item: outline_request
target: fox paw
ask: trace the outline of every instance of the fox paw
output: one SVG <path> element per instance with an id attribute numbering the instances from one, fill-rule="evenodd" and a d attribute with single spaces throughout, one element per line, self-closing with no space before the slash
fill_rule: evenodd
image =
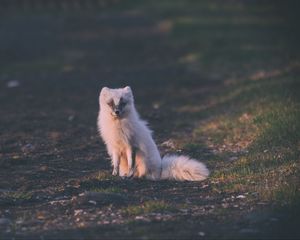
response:
<path id="1" fill-rule="evenodd" d="M 119 175 L 118 174 L 118 169 L 113 169 L 112 175 L 115 176 Z"/>
<path id="2" fill-rule="evenodd" d="M 128 178 L 133 178 L 134 176 L 134 170 L 132 169 L 128 172 L 127 177 Z"/>

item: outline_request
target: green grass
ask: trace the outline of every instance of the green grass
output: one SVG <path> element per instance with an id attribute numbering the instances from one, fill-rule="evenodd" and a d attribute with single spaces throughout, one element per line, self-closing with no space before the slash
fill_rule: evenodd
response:
<path id="1" fill-rule="evenodd" d="M 239 118 L 229 118 L 220 122 L 221 125 L 215 133 L 210 129 L 204 132 L 214 138 L 214 134 L 217 134 L 217 140 L 214 144 L 230 145 L 225 150 L 230 151 L 233 144 L 242 146 L 242 150 L 247 149 L 247 152 L 241 154 L 236 161 L 227 165 L 226 169 L 218 169 L 215 173 L 212 178 L 222 182 L 220 188 L 226 191 L 232 192 L 237 191 L 255 191 L 259 193 L 261 199 L 268 201 L 277 201 L 281 203 L 294 196 L 299 198 L 299 182 L 293 177 L 300 175 L 299 162 L 300 158 L 299 151 L 299 106 L 296 104 L 282 104 L 279 102 L 276 104 L 270 102 L 269 107 L 263 107 L 259 106 L 256 112 L 253 112 L 253 120 L 244 123 L 246 126 L 239 124 Z M 241 142 L 247 143 L 243 146 Z M 292 185 L 292 191 L 289 185 Z M 254 183 L 249 185 L 248 182 Z"/>
<path id="2" fill-rule="evenodd" d="M 112 175 L 110 171 L 99 171 L 97 174 L 92 177 L 93 179 L 98 180 L 111 180 L 116 179 L 116 177 Z"/>
<path id="3" fill-rule="evenodd" d="M 290 88 L 292 81 L 297 81 L 291 75 L 286 77 L 268 79 L 268 82 L 257 83 L 253 84 L 251 80 L 237 86 L 230 91 L 235 92 L 241 92 L 230 101 L 219 100 L 222 107 L 227 106 L 229 111 L 225 114 L 217 114 L 212 120 L 207 122 L 195 130 L 194 135 L 196 139 L 202 136 L 207 136 L 210 140 L 207 144 L 219 150 L 220 159 L 224 156 L 224 165 L 213 173 L 212 178 L 215 181 L 219 181 L 218 190 L 228 192 L 258 192 L 260 200 L 282 203 L 290 203 L 296 199 L 300 200 L 297 193 L 300 189 L 299 181 L 294 178 L 300 174 L 299 163 L 300 156 L 299 152 L 300 136 L 300 105 L 294 97 L 293 93 L 295 89 Z M 235 161 L 226 163 L 226 154 L 238 154 Z M 226 89 L 221 94 L 220 100 L 226 98 Z M 246 87 L 251 85 L 256 87 Z M 242 89 L 247 89 L 246 93 Z"/>
<path id="4" fill-rule="evenodd" d="M 30 200 L 32 197 L 32 193 L 28 192 L 17 191 L 15 192 L 5 192 L 0 195 L 2 195 L 1 197 L 10 201 L 19 201 Z"/>
<path id="5" fill-rule="evenodd" d="M 211 148 L 215 154 L 207 160 L 212 169 L 211 181 L 217 183 L 213 190 L 218 192 L 233 193 L 239 193 L 248 192 L 257 193 L 257 200 L 281 203 L 295 201 L 300 201 L 299 196 L 300 185 L 296 176 L 300 176 L 300 107 L 299 94 L 300 90 L 299 61 L 298 55 L 300 49 L 294 42 L 293 38 L 285 34 L 292 30 L 286 27 L 292 24 L 291 19 L 276 13 L 282 5 L 261 3 L 244 5 L 243 2 L 232 4 L 226 4 L 219 2 L 184 1 L 176 0 L 155 2 L 151 1 L 146 1 L 138 7 L 145 10 L 151 10 L 154 16 L 160 16 L 160 23 L 167 22 L 169 27 L 163 28 L 163 32 L 168 35 L 172 47 L 181 49 L 181 53 L 176 62 L 177 66 L 185 69 L 189 73 L 196 75 L 199 79 L 177 79 L 180 88 L 174 87 L 177 93 L 184 86 L 189 91 L 189 83 L 195 91 L 198 86 L 197 81 L 207 82 L 216 81 L 222 82 L 213 92 L 208 94 L 203 101 L 191 92 L 188 97 L 180 99 L 181 103 L 175 110 L 185 118 L 180 122 L 184 127 L 187 121 L 191 121 L 194 128 L 191 134 L 192 139 L 187 138 L 176 140 L 180 148 L 186 152 L 197 157 L 202 158 L 200 149 Z"/>

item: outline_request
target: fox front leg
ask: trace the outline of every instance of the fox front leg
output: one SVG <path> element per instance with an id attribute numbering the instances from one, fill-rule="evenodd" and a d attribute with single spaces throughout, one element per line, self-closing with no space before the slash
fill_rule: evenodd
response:
<path id="1" fill-rule="evenodd" d="M 116 176 L 120 173 L 119 172 L 120 159 L 117 153 L 113 153 L 112 156 L 112 160 L 113 170 L 112 175 Z"/>
<path id="2" fill-rule="evenodd" d="M 137 166 L 135 166 L 136 150 L 134 147 L 129 147 L 126 152 L 128 165 L 128 173 L 127 177 L 133 177 L 135 168 Z"/>

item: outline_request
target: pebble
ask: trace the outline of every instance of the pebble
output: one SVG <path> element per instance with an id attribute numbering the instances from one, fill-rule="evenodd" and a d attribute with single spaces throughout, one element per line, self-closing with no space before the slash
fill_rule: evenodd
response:
<path id="1" fill-rule="evenodd" d="M 81 209 L 78 209 L 74 210 L 74 216 L 78 216 L 77 215 L 82 213 L 84 211 Z"/>
<path id="2" fill-rule="evenodd" d="M 94 205 L 97 205 L 97 202 L 93 200 L 89 200 L 88 202 Z"/>
<path id="3" fill-rule="evenodd" d="M 233 161 L 238 160 L 238 157 L 231 157 L 230 156 L 229 161 Z"/>
<path id="4" fill-rule="evenodd" d="M 169 147 L 170 148 L 175 149 L 175 145 L 174 142 L 170 139 L 166 141 L 161 144 L 163 146 Z"/>
<path id="5" fill-rule="evenodd" d="M 243 199 L 247 197 L 243 195 L 239 195 L 235 197 L 238 199 Z"/>
<path id="6" fill-rule="evenodd" d="M 8 88 L 12 88 L 19 87 L 20 83 L 18 80 L 11 80 L 7 82 L 7 86 Z"/>

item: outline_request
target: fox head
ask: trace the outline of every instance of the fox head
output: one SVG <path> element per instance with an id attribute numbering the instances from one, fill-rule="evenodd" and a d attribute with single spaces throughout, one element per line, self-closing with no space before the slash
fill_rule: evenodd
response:
<path id="1" fill-rule="evenodd" d="M 105 87 L 103 87 L 100 93 L 99 99 L 100 109 L 108 113 L 114 117 L 114 118 L 118 118 L 120 119 L 127 116 L 130 112 L 134 101 L 132 92 L 131 87 L 127 86 L 123 88 L 113 89 L 112 89 Z"/>

